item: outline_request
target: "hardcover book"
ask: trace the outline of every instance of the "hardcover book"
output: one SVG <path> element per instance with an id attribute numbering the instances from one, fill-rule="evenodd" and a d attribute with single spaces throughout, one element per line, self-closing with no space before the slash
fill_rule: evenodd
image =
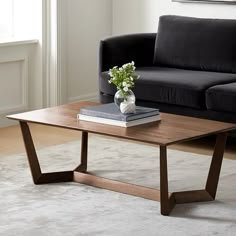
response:
<path id="1" fill-rule="evenodd" d="M 143 118 L 159 115 L 159 109 L 151 108 L 146 107 L 136 106 L 136 110 L 135 113 L 127 114 L 122 114 L 119 109 L 116 105 L 115 103 L 111 103 L 107 104 L 84 108 L 81 109 L 79 115 L 87 116 L 96 117 L 114 120 L 127 122 Z"/>
<path id="2" fill-rule="evenodd" d="M 78 114 L 78 119 L 83 121 L 87 121 L 99 123 L 110 125 L 118 126 L 123 127 L 130 127 L 143 124 L 149 123 L 161 120 L 160 115 L 156 115 L 144 118 L 128 121 L 124 121 L 109 119 L 99 117 L 89 116 Z"/>

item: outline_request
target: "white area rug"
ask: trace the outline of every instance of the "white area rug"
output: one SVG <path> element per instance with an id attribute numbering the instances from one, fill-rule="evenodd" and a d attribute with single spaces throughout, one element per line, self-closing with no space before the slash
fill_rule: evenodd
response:
<path id="1" fill-rule="evenodd" d="M 216 201 L 200 203 L 177 205 L 169 217 L 161 216 L 159 203 L 152 201 L 96 188 L 75 183 L 69 183 L 42 185 L 35 186 L 32 181 L 25 154 L 7 156 L 0 159 L 0 235 L 7 236 L 27 236 L 62 235 L 66 236 L 85 235 L 91 236 L 96 235 L 125 235 L 146 236 L 159 235 L 164 236 L 173 235 L 177 236 L 192 235 L 221 235 L 230 236 L 236 235 L 236 161 L 224 160 L 217 194 Z M 88 170 L 101 176 L 147 186 L 159 187 L 159 148 L 122 141 L 110 140 L 93 135 L 89 140 L 89 166 Z M 170 191 L 180 191 L 190 189 L 200 189 L 204 188 L 210 161 L 210 157 L 172 150 L 168 150 L 169 178 L 169 185 Z M 78 165 L 80 149 L 80 142 L 71 142 L 61 145 L 55 146 L 41 150 L 38 153 L 44 171 L 71 170 Z"/>

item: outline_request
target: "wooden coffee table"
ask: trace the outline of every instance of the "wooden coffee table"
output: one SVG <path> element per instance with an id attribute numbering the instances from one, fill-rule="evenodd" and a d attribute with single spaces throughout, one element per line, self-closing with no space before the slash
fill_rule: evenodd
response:
<path id="1" fill-rule="evenodd" d="M 19 120 L 29 163 L 34 183 L 39 184 L 73 181 L 97 187 L 141 197 L 153 200 L 160 201 L 162 215 L 168 215 L 176 204 L 203 201 L 211 201 L 215 199 L 224 151 L 227 138 L 227 132 L 236 128 L 236 124 L 233 124 L 169 114 L 161 113 L 162 120 L 147 124 L 126 128 L 107 125 L 77 120 L 77 114 L 82 107 L 94 106 L 100 104 L 89 102 L 75 103 L 8 116 L 9 119 Z M 87 161 L 88 133 L 93 133 L 125 139 L 133 140 L 151 144 L 155 144 L 160 146 L 160 190 L 111 180 L 95 176 L 87 172 Z M 168 193 L 168 187 L 167 160 L 167 146 L 194 139 L 200 138 L 212 134 L 217 134 L 216 142 L 205 188 L 198 190 Z M 75 130 L 82 131 L 81 150 L 81 162 L 74 170 L 70 171 L 47 173 L 42 173 L 28 124 L 33 123 Z"/>

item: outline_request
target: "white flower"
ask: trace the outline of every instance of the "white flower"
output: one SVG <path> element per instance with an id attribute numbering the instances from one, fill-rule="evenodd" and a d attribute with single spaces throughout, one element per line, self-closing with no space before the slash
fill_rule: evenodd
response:
<path id="1" fill-rule="evenodd" d="M 124 87 L 123 91 L 124 90 L 126 92 L 129 90 L 128 87 Z"/>
<path id="2" fill-rule="evenodd" d="M 121 67 L 125 69 L 129 64 L 129 63 L 125 64 Z"/>
<path id="3" fill-rule="evenodd" d="M 135 74 L 135 70 L 134 61 L 132 61 L 132 62 L 124 64 L 124 65 L 120 67 L 116 66 L 109 70 L 108 73 L 110 77 L 108 81 L 108 83 L 113 84 L 118 88 L 123 90 L 123 92 L 127 92 L 130 88 L 134 87 L 135 81 L 135 80 L 139 78 L 140 77 Z"/>

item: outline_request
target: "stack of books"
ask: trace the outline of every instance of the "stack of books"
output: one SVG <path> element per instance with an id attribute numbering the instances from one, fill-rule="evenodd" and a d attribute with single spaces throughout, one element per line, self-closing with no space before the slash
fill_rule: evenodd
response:
<path id="1" fill-rule="evenodd" d="M 160 121 L 160 114 L 159 109 L 144 107 L 137 106 L 136 109 L 135 113 L 129 114 L 122 114 L 119 109 L 115 104 L 116 103 L 111 103 L 107 104 L 84 108 L 81 109 L 79 115 L 78 113 L 77 118 L 80 120 L 94 122 L 111 125 L 125 127 L 129 127 L 139 125 L 156 121 Z"/>

